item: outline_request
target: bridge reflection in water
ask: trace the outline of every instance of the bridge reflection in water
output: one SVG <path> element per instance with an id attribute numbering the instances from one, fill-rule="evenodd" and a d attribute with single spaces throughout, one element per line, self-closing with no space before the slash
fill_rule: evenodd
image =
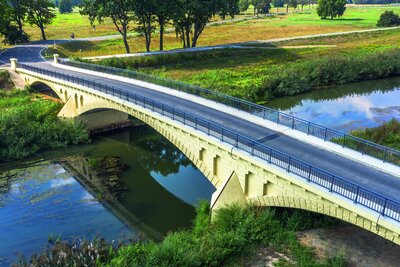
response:
<path id="1" fill-rule="evenodd" d="M 141 231 L 146 238 L 159 239 L 169 231 L 190 226 L 195 214 L 194 205 L 201 199 L 210 200 L 215 188 L 178 149 L 148 126 L 137 126 L 119 132 L 107 135 L 107 142 L 102 142 L 101 146 L 97 147 L 89 152 L 86 157 L 68 157 L 60 163 L 78 175 L 77 180 L 82 184 L 106 206 L 112 210 L 119 218 L 132 228 Z M 116 156 L 129 166 L 119 177 L 122 187 L 111 188 L 106 185 L 105 177 L 98 177 L 89 162 L 91 158 L 101 157 L 106 155 Z"/>
<path id="2" fill-rule="evenodd" d="M 280 128 L 296 130 L 295 135 L 303 134 L 298 138 L 284 134 L 264 143 L 257 141 L 276 131 L 270 127 L 257 122 L 260 114 L 250 115 L 238 112 L 245 117 L 239 117 L 237 109 L 175 92 L 170 92 L 168 88 L 156 90 L 148 84 L 137 85 L 137 81 L 121 81 L 119 77 L 104 77 L 103 73 L 88 73 L 78 68 L 62 68 L 57 65 L 53 66 L 45 65 L 34 66 L 22 65 L 18 68 L 14 61 L 14 67 L 28 84 L 45 83 L 55 91 L 65 104 L 59 115 L 64 118 L 75 118 L 89 111 L 104 108 L 131 115 L 143 121 L 162 134 L 183 152 L 202 172 L 217 189 L 213 196 L 212 204 L 213 210 L 234 202 L 245 204 L 251 202 L 264 206 L 274 206 L 298 208 L 317 212 L 338 218 L 364 228 L 400 244 L 400 202 L 397 201 L 400 189 L 398 174 L 393 173 L 395 166 L 380 162 L 371 167 L 360 153 L 340 154 L 343 150 L 340 146 L 331 144 L 327 149 L 323 141 L 342 136 L 344 143 L 350 141 L 363 146 L 362 151 L 376 154 L 377 158 L 396 163 L 400 153 L 362 140 L 356 140 L 352 137 L 301 120 L 282 113 L 274 113 Z M 310 139 L 310 134 L 322 140 Z M 316 143 L 310 145 L 309 140 Z"/>

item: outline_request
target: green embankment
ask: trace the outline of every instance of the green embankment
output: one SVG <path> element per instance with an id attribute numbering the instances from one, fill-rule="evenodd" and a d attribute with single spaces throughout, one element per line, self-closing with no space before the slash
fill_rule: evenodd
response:
<path id="1" fill-rule="evenodd" d="M 373 128 L 369 128 L 362 130 L 357 130 L 352 132 L 351 134 L 358 137 L 389 147 L 395 149 L 400 150 L 400 121 L 393 119 L 388 122 L 383 123 L 381 126 Z"/>
<path id="2" fill-rule="evenodd" d="M 84 124 L 67 121 L 61 121 L 56 117 L 62 106 L 62 104 L 44 99 L 38 95 L 26 91 L 14 90 L 0 90 L 0 162 L 24 158 L 46 149 L 53 149 L 64 148 L 69 145 L 85 143 L 89 141 L 88 133 Z"/>
<path id="3" fill-rule="evenodd" d="M 189 266 L 240 266 L 250 263 L 256 252 L 262 249 L 281 252 L 283 256 L 274 265 L 279 266 L 345 266 L 346 262 L 342 256 L 338 254 L 332 258 L 318 259 L 312 248 L 301 245 L 296 235 L 297 231 L 318 227 L 329 227 L 338 223 L 338 221 L 328 217 L 299 210 L 291 211 L 266 208 L 231 206 L 220 210 L 212 222 L 210 222 L 210 211 L 208 202 L 202 202 L 197 209 L 197 215 L 192 229 L 178 231 L 167 235 L 164 240 L 159 243 L 148 241 L 134 243 L 116 248 L 107 246 L 104 242 L 84 242 L 77 246 L 63 242 L 59 243 L 31 259 L 32 266 L 51 266 L 55 264 L 65 266 Z M 27 262 L 22 261 L 21 266 L 30 266 Z"/>
<path id="4" fill-rule="evenodd" d="M 252 101 L 262 103 L 271 98 L 299 94 L 310 90 L 326 88 L 338 84 L 396 76 L 400 74 L 400 50 L 398 46 L 400 39 L 400 29 L 390 31 L 315 38 L 303 40 L 288 41 L 276 44 L 264 44 L 246 49 L 228 49 L 182 54 L 174 54 L 140 57 L 106 59 L 97 63 L 122 68 L 131 69 L 200 86 Z M 335 45 L 327 47 L 315 47 L 315 45 Z"/>

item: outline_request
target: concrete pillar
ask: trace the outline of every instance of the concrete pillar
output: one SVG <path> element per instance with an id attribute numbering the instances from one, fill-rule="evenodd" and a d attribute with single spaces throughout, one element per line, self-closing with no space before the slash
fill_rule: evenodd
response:
<path id="1" fill-rule="evenodd" d="M 217 211 L 222 208 L 228 205 L 236 204 L 242 206 L 247 206 L 247 200 L 239 181 L 237 174 L 234 172 L 232 172 L 231 176 L 225 181 L 223 185 L 218 188 L 212 195 L 211 203 L 212 219 Z"/>
<path id="2" fill-rule="evenodd" d="M 57 54 L 55 54 L 53 55 L 54 59 L 54 64 L 58 64 L 59 62 L 59 55 Z"/>
<path id="3" fill-rule="evenodd" d="M 11 69 L 14 71 L 16 71 L 16 69 L 18 66 L 18 59 L 14 58 L 12 58 L 10 59 L 11 65 Z"/>

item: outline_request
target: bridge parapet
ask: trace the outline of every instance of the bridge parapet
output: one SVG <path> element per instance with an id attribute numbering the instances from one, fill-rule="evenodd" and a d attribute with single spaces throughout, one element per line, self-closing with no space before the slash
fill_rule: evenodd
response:
<path id="1" fill-rule="evenodd" d="M 257 117 L 298 131 L 313 137 L 332 142 L 339 145 L 359 152 L 363 155 L 368 155 L 372 157 L 400 167 L 400 151 L 381 145 L 320 125 L 296 117 L 292 115 L 244 100 L 221 93 L 196 86 L 179 82 L 172 80 L 134 71 L 87 63 L 70 60 L 61 60 L 60 63 L 65 65 L 93 71 L 131 78 L 163 86 L 220 103 L 239 110 L 247 112 Z"/>
<path id="2" fill-rule="evenodd" d="M 244 199 L 248 202 L 254 202 L 259 205 L 276 206 L 282 206 L 312 210 L 332 216 L 335 210 L 335 217 L 360 225 L 365 229 L 372 230 L 372 224 L 381 236 L 400 244 L 399 234 L 400 204 L 393 200 L 334 175 L 269 147 L 256 141 L 238 134 L 217 124 L 204 120 L 193 114 L 184 112 L 164 104 L 124 90 L 78 77 L 25 65 L 21 65 L 18 72 L 30 82 L 38 80 L 48 84 L 55 90 L 70 90 L 65 100 L 75 94 L 81 94 L 85 100 L 83 106 L 70 106 L 74 111 L 71 116 L 77 116 L 91 109 L 104 108 L 116 110 L 127 113 L 143 121 L 155 129 L 177 146 L 205 175 L 218 190 L 213 197 L 214 201 L 213 207 L 218 208 L 217 201 L 224 199 L 225 203 L 240 201 Z M 231 194 L 223 189 L 230 188 Z M 231 183 L 232 176 L 237 180 Z M 229 194 L 238 198 L 229 198 Z M 361 219 L 353 220 L 354 216 Z"/>

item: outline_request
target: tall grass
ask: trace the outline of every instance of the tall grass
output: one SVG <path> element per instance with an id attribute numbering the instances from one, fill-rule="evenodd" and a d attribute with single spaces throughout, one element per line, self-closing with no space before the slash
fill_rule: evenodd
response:
<path id="1" fill-rule="evenodd" d="M 373 128 L 369 128 L 362 130 L 356 130 L 351 133 L 353 135 L 388 147 L 400 150 L 400 121 L 396 120 L 397 119 L 393 119 L 377 127 Z"/>
<path id="2" fill-rule="evenodd" d="M 86 143 L 90 140 L 84 123 L 75 123 L 71 121 L 63 121 L 58 119 L 57 115 L 61 108 L 61 104 L 53 102 L 31 95 L 27 91 L 0 91 L 0 161 L 7 161 L 24 158 L 45 149 L 55 149 L 67 147 L 68 145 Z"/>
<path id="3" fill-rule="evenodd" d="M 193 230 L 185 230 L 170 234 L 160 243 L 139 243 L 123 247 L 116 251 L 115 257 L 103 266 L 221 266 L 235 262 L 239 258 L 247 257 L 253 254 L 256 249 L 261 246 L 280 251 L 288 255 L 292 262 L 281 262 L 282 265 L 307 266 L 344 266 L 345 262 L 342 257 L 338 256 L 321 262 L 317 260 L 312 249 L 302 246 L 297 239 L 295 231 L 300 229 L 304 218 L 312 215 L 304 215 L 308 213 L 296 211 L 280 215 L 273 209 L 268 209 L 253 207 L 242 207 L 234 205 L 218 211 L 215 218 L 211 223 L 208 203 L 204 202 L 198 208 Z"/>

